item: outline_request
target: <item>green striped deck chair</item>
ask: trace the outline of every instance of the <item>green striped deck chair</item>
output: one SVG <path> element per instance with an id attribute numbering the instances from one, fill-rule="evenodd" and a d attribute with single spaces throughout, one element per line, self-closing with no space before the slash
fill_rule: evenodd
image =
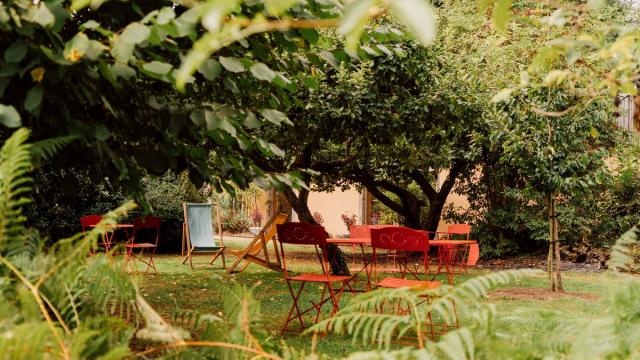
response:
<path id="1" fill-rule="evenodd" d="M 204 203 L 183 203 L 184 217 L 182 241 L 182 251 L 184 256 L 185 248 L 187 253 L 182 263 L 189 262 L 189 268 L 193 269 L 192 260 L 193 253 L 212 253 L 211 265 L 218 257 L 222 257 L 222 266 L 226 269 L 225 255 L 224 252 L 225 248 L 222 238 L 222 233 L 220 230 L 220 242 L 216 242 L 215 234 L 212 221 L 212 204 Z"/>

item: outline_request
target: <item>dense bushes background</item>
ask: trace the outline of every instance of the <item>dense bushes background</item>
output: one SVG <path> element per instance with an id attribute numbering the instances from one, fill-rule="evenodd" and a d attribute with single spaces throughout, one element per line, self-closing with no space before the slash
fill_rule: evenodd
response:
<path id="1" fill-rule="evenodd" d="M 30 224 L 50 239 L 60 239 L 68 237 L 80 230 L 79 217 L 90 214 L 103 214 L 121 205 L 126 200 L 123 194 L 112 186 L 106 178 L 99 184 L 91 180 L 90 172 L 98 170 L 94 169 L 77 170 L 73 169 L 56 169 L 46 166 L 35 171 L 35 189 L 34 200 L 25 211 Z M 186 174 L 177 175 L 169 172 L 160 177 L 144 177 L 143 186 L 148 204 L 133 211 L 123 221 L 132 221 L 133 218 L 147 214 L 159 216 L 163 220 L 159 243 L 159 251 L 176 251 L 180 249 L 183 215 L 182 202 L 206 202 L 206 197 L 202 194 L 190 183 Z M 148 234 L 139 234 L 143 241 Z"/>
<path id="2" fill-rule="evenodd" d="M 510 169 L 485 166 L 483 174 L 459 183 L 455 191 L 468 196 L 471 206 L 466 210 L 450 207 L 445 211 L 444 218 L 445 222 L 467 222 L 473 225 L 472 236 L 481 242 L 483 255 L 491 257 L 524 253 L 543 249 L 547 246 L 548 232 L 548 224 L 545 220 L 545 209 L 542 196 L 528 192 L 524 188 L 524 184 Z M 609 161 L 611 172 L 609 180 L 601 184 L 591 184 L 587 190 L 574 195 L 566 196 L 558 204 L 561 244 L 568 245 L 578 242 L 583 242 L 594 247 L 608 248 L 626 231 L 634 224 L 640 209 L 640 179 L 637 175 L 640 171 L 638 156 L 640 152 L 640 142 L 635 135 L 621 135 L 614 155 Z"/>

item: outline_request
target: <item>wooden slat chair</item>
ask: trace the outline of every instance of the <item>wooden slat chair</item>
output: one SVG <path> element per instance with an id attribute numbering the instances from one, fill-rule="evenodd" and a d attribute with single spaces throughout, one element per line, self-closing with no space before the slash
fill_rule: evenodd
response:
<path id="1" fill-rule="evenodd" d="M 221 236 L 220 239 L 220 245 L 216 244 L 215 234 L 212 221 L 212 204 L 204 203 L 183 203 L 184 217 L 182 242 L 184 250 L 186 247 L 187 254 L 182 263 L 189 261 L 189 269 L 193 268 L 192 262 L 193 252 L 208 253 L 213 253 L 212 257 L 209 264 L 213 264 L 218 257 L 222 257 L 222 265 L 226 270 L 225 253 L 225 247 Z"/>
<path id="2" fill-rule="evenodd" d="M 422 290 L 427 289 L 434 289 L 441 286 L 441 281 L 433 281 L 427 280 L 428 272 L 428 258 L 429 246 L 428 233 L 425 231 L 415 230 L 403 227 L 385 227 L 387 228 L 371 229 L 371 235 L 373 256 L 372 263 L 372 271 L 374 275 L 375 286 L 382 288 L 414 288 Z M 377 256 L 381 250 L 393 250 L 400 253 L 421 253 L 424 279 L 406 279 L 408 272 L 395 273 L 396 276 L 387 276 L 380 281 L 379 276 Z M 457 328 L 459 325 L 457 313 L 455 313 L 456 323 L 450 325 L 445 322 L 441 323 L 435 323 L 431 312 L 427 312 L 427 319 L 425 319 L 425 325 L 431 338 L 434 339 L 436 334 L 443 334 L 447 332 L 448 328 Z M 393 304 L 394 311 L 402 312 L 401 304 Z M 427 304 L 432 301 L 432 297 L 424 297 Z M 384 304 L 381 310 L 384 311 Z"/>
<path id="3" fill-rule="evenodd" d="M 252 263 L 259 265 L 271 270 L 280 270 L 282 266 L 279 251 L 275 240 L 277 232 L 276 225 L 284 224 L 288 218 L 287 214 L 278 213 L 271 217 L 262 229 L 254 237 L 247 247 L 242 250 L 234 250 L 228 249 L 226 250 L 236 257 L 236 259 L 231 266 L 227 269 L 227 273 L 233 273 L 238 266 L 240 266 L 239 272 L 243 271 Z M 273 247 L 275 259 L 275 263 L 272 263 L 269 255 L 268 246 L 271 241 L 273 243 Z M 239 265 L 244 261 L 245 264 Z"/>
<path id="4" fill-rule="evenodd" d="M 322 226 L 296 222 L 276 225 L 282 258 L 283 274 L 292 298 L 293 303 L 282 328 L 281 333 L 287 332 L 290 321 L 298 319 L 302 330 L 304 326 L 303 315 L 316 310 L 315 323 L 319 320 L 322 308 L 325 303 L 331 302 L 332 309 L 329 316 L 333 316 L 339 309 L 339 300 L 350 278 L 349 276 L 343 276 L 331 275 L 327 252 L 326 231 Z M 291 272 L 287 267 L 284 244 L 313 247 L 321 268 L 321 272 L 296 274 Z M 306 283 L 319 283 L 324 285 L 319 302 L 311 302 L 312 306 L 306 309 L 301 310 L 299 304 L 300 296 Z M 300 283 L 298 290 L 294 290 L 294 283 Z M 342 283 L 338 288 L 334 287 L 333 283 Z"/>

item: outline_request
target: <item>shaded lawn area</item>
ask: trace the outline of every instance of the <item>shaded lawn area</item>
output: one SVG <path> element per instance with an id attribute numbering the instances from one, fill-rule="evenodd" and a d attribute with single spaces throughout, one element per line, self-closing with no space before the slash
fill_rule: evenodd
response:
<path id="1" fill-rule="evenodd" d="M 218 262 L 213 267 L 208 264 L 209 256 L 201 255 L 194 258 L 194 270 L 190 271 L 187 265 L 182 265 L 180 255 L 162 255 L 156 257 L 159 275 L 142 275 L 139 279 L 141 291 L 145 297 L 165 319 L 171 319 L 177 310 L 221 315 L 223 287 L 236 283 L 252 286 L 258 284 L 255 294 L 261 305 L 264 326 L 273 336 L 273 341 L 279 342 L 281 338 L 279 332 L 291 305 L 292 301 L 281 273 L 267 270 L 256 265 L 250 265 L 244 273 L 227 275 Z M 512 296 L 513 288 L 534 288 L 547 289 L 546 275 L 542 274 L 517 280 L 502 288 L 507 291 L 493 293 L 484 301 L 496 304 L 499 327 L 517 335 L 514 345 L 530 345 L 540 341 L 540 334 L 562 319 L 587 322 L 605 309 L 597 299 L 602 295 L 603 282 L 610 281 L 605 273 L 564 272 L 565 288 L 569 292 L 582 293 L 587 296 L 567 296 L 555 298 L 519 296 L 521 291 L 516 291 L 516 296 Z M 316 350 L 332 357 L 343 356 L 355 351 L 370 350 L 372 345 L 366 346 L 359 342 L 354 344 L 349 337 L 331 334 L 320 339 Z M 288 344 L 309 351 L 312 337 L 286 333 L 284 339 Z M 311 284 L 306 286 L 302 304 L 309 304 L 308 300 L 319 298 L 321 287 Z M 488 273 L 488 270 L 472 270 L 470 273 L 456 278 L 456 285 L 466 278 Z M 299 270 L 311 265 L 311 261 L 302 260 L 289 265 Z M 354 297 L 350 294 L 344 294 L 340 304 L 345 304 Z M 227 247 L 240 248 L 240 243 L 227 241 Z M 235 258 L 227 255 L 227 265 Z M 552 321 L 548 321 L 549 316 L 557 314 Z"/>

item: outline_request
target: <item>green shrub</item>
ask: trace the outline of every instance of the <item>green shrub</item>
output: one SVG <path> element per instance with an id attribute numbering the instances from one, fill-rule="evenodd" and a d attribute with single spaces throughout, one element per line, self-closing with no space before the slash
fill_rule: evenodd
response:
<path id="1" fill-rule="evenodd" d="M 223 221 L 223 231 L 234 234 L 248 232 L 249 228 L 252 224 L 251 219 L 246 214 L 242 213 L 237 213 L 226 217 Z"/>

